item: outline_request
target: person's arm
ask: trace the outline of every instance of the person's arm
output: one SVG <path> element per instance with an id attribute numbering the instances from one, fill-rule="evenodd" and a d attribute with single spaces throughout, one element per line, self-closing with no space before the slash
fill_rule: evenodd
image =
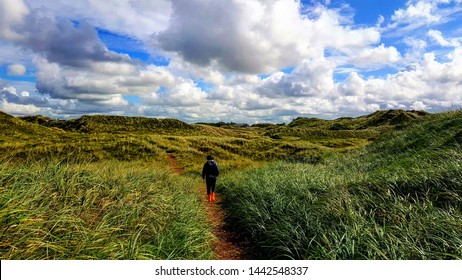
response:
<path id="1" fill-rule="evenodd" d="M 202 179 L 205 179 L 206 175 L 206 164 L 204 164 L 202 172 Z"/>

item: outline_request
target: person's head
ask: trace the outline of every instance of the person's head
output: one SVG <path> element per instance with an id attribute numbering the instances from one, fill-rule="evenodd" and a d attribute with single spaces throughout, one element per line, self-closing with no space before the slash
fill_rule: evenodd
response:
<path id="1" fill-rule="evenodd" d="M 211 155 L 207 155 L 206 159 L 209 160 L 214 160 L 214 157 Z"/>

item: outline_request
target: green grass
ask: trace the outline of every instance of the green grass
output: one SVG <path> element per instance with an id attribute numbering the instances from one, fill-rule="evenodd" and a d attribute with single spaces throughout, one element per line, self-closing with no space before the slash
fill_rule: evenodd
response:
<path id="1" fill-rule="evenodd" d="M 273 163 L 265 167 L 242 171 L 223 177 L 218 187 L 224 199 L 224 206 L 228 213 L 227 221 L 243 238 L 248 240 L 255 258 L 276 259 L 462 259 L 462 154 L 460 136 L 462 129 L 462 111 L 435 115 L 413 126 L 387 135 L 365 148 L 344 154 L 335 154 L 316 165 L 284 162 Z"/>
<path id="2" fill-rule="evenodd" d="M 107 161 L 96 163 L 73 163 L 49 160 L 41 162 L 26 163 L 20 166 L 4 161 L 0 163 L 0 255 L 0 259 L 209 259 L 213 256 L 209 243 L 212 236 L 206 222 L 206 215 L 195 187 L 199 182 L 188 178 L 172 175 L 171 170 L 143 162 L 123 162 Z"/>
<path id="3" fill-rule="evenodd" d="M 85 116 L 71 120 L 55 120 L 40 116 L 18 118 L 2 113 L 0 115 L 0 158 L 13 158 L 18 162 L 47 158 L 51 159 L 65 158 L 70 155 L 93 161 L 115 160 L 131 161 L 135 160 L 156 161 L 163 161 L 166 153 L 175 153 L 180 163 L 189 172 L 199 169 L 206 154 L 213 153 L 225 164 L 231 167 L 246 167 L 255 162 L 259 163 L 282 159 L 301 162 L 317 162 L 331 152 L 345 151 L 366 145 L 381 134 L 395 128 L 391 123 L 400 116 L 404 121 L 417 119 L 417 113 L 395 110 L 377 112 L 368 116 L 356 118 L 343 118 L 331 121 L 299 118 L 287 125 L 257 125 L 253 126 L 189 124 L 174 119 L 158 119 L 138 117 L 108 116 Z"/>
<path id="4" fill-rule="evenodd" d="M 462 120 L 459 112 L 428 116 L 422 113 L 389 110 L 357 118 L 344 118 L 331 121 L 299 118 L 287 125 L 257 125 L 253 126 L 190 124 L 175 120 L 109 116 L 85 116 L 74 120 L 60 121 L 42 117 L 15 118 L 0 111 L 0 259 L 212 259 L 213 254 L 209 244 L 213 237 L 197 190 L 201 169 L 207 154 L 214 154 L 222 170 L 218 188 L 224 198 L 228 223 L 244 238 L 249 240 L 256 258 L 338 259 L 429 259 L 461 259 L 461 164 Z M 184 172 L 180 176 L 173 174 L 166 157 L 171 152 Z M 384 134 L 393 132 L 365 148 L 359 150 Z M 407 128 L 409 122 L 421 122 L 416 126 Z"/>

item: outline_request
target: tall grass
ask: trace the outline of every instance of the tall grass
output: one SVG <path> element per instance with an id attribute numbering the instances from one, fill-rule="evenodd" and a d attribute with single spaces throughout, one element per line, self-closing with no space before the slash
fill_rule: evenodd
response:
<path id="1" fill-rule="evenodd" d="M 96 163 L 71 163 L 63 161 L 52 161 L 32 162 L 21 165 L 12 164 L 4 160 L 0 165 L 0 259 L 209 259 L 213 255 L 208 242 L 212 236 L 205 222 L 206 215 L 194 187 L 198 183 L 191 179 L 172 175 L 170 170 L 144 162 L 125 162 L 107 161 Z"/>
<path id="2" fill-rule="evenodd" d="M 258 168 L 232 174 L 221 179 L 219 187 L 228 213 L 227 220 L 251 245 L 256 258 L 274 259 L 462 259 L 462 151 L 457 136 L 462 130 L 462 112 L 450 112 L 435 116 L 415 126 L 390 134 L 364 149 L 344 154 L 337 154 L 317 165 L 284 162 L 274 163 L 262 168 Z"/>
<path id="3" fill-rule="evenodd" d="M 436 143 L 432 133 L 413 142 L 405 132 L 393 135 L 394 143 L 383 141 L 355 155 L 334 155 L 365 145 L 382 133 L 393 129 L 386 112 L 363 118 L 333 121 L 299 120 L 289 125 L 264 125 L 255 127 L 192 125 L 177 121 L 103 116 L 90 116 L 68 121 L 56 121 L 41 117 L 32 117 L 28 122 L 0 113 L 0 255 L 2 259 L 209 259 L 212 255 L 207 241 L 212 237 L 206 224 L 204 211 L 195 188 L 206 155 L 210 153 L 215 155 L 225 176 L 222 181 L 229 223 L 238 227 L 244 237 L 252 240 L 259 257 L 277 258 L 394 258 L 410 256 L 433 257 L 421 252 L 422 238 L 412 237 L 420 253 L 403 253 L 408 245 L 392 246 L 401 242 L 400 230 L 393 231 L 394 226 L 406 223 L 410 232 L 422 233 L 418 228 L 430 225 L 434 220 L 422 218 L 421 222 L 410 223 L 411 210 L 424 213 L 431 208 L 444 219 L 447 235 L 458 234 L 460 218 L 459 165 L 440 166 L 442 156 L 459 158 L 460 141 L 448 121 L 445 132 L 452 136 Z M 460 247 L 454 246 L 459 240 L 436 235 L 428 242 L 453 248 L 445 251 L 446 257 L 460 256 Z M 175 176 L 165 166 L 167 153 L 174 153 L 179 166 L 185 169 L 182 176 Z M 424 145 L 452 147 L 441 154 L 439 148 L 424 149 L 408 158 L 401 158 L 404 153 Z M 229 172 L 263 164 L 271 161 L 284 161 L 267 167 L 234 173 Z M 428 192 L 436 184 L 438 191 Z M 400 209 L 390 205 L 402 205 Z"/>

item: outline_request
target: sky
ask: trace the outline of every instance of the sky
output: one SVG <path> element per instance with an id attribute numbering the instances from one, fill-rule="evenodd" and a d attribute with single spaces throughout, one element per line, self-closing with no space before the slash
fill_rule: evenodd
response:
<path id="1" fill-rule="evenodd" d="M 299 117 L 312 117 L 330 119 L 362 116 L 378 110 L 399 109 L 437 112 L 462 107 L 462 0 L 317 0 L 107 0 L 0 0 L 0 110 L 13 115 L 41 115 L 61 119 L 77 118 L 83 115 L 96 114 L 174 118 L 189 122 L 284 123 Z"/>

